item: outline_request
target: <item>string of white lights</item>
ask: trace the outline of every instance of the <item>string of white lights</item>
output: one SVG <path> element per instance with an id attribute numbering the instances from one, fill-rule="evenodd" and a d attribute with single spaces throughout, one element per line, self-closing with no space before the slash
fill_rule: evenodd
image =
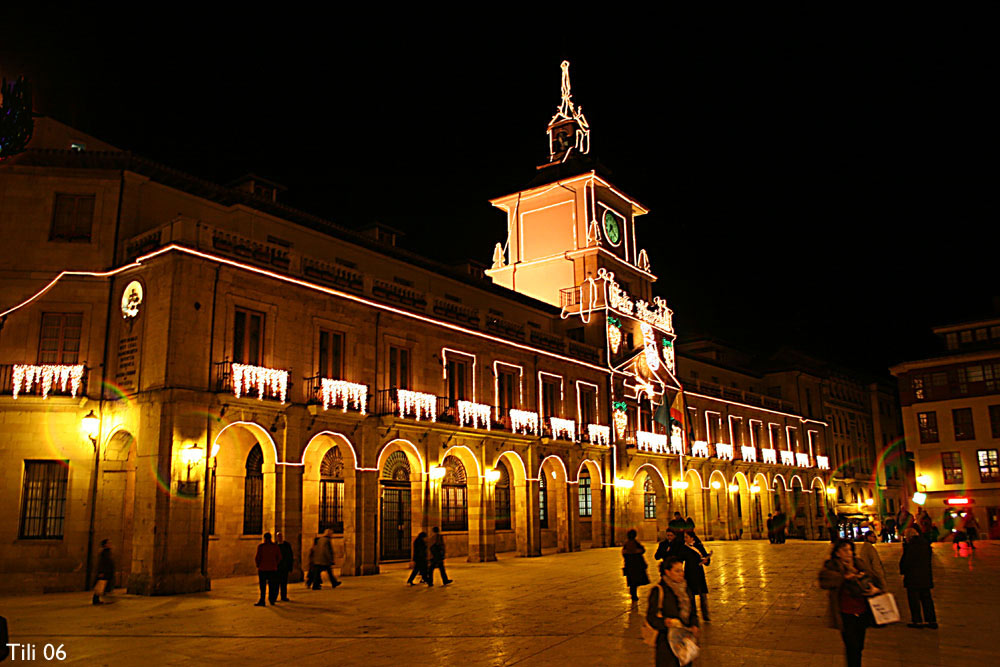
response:
<path id="1" fill-rule="evenodd" d="M 238 398 L 247 394 L 251 388 L 256 388 L 258 393 L 258 399 L 262 400 L 266 394 L 279 399 L 283 404 L 286 400 L 288 377 L 288 371 L 238 363 L 232 363 L 232 383 L 234 395 Z"/>
<path id="2" fill-rule="evenodd" d="M 47 398 L 54 383 L 58 384 L 63 392 L 70 391 L 71 395 L 75 398 L 81 386 L 83 373 L 85 369 L 84 365 L 58 365 L 54 364 L 34 365 L 26 365 L 18 364 L 13 366 L 12 375 L 12 396 L 16 400 L 20 392 L 29 393 L 34 385 L 38 384 L 41 389 L 43 399 Z"/>

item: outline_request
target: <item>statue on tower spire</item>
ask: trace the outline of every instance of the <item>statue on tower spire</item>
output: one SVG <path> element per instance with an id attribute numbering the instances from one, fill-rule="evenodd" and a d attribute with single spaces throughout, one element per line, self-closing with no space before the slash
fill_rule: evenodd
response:
<path id="1" fill-rule="evenodd" d="M 590 129 L 581 107 L 575 106 L 572 100 L 569 73 L 570 62 L 565 60 L 561 64 L 562 75 L 561 80 L 561 102 L 550 122 L 547 129 L 549 139 L 550 163 L 565 162 L 575 150 L 579 154 L 587 154 L 589 150 Z"/>

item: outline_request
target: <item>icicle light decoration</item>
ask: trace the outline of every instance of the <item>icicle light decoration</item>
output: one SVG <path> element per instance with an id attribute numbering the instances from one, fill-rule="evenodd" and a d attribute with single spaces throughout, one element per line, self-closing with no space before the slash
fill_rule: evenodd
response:
<path id="1" fill-rule="evenodd" d="M 757 462 L 756 448 L 751 446 L 742 446 L 741 449 L 742 460 L 749 462 Z"/>
<path id="2" fill-rule="evenodd" d="M 436 397 L 432 394 L 412 391 L 401 389 L 397 389 L 397 400 L 399 408 L 399 417 L 404 418 L 412 415 L 418 421 L 424 418 L 430 419 L 432 422 L 436 421 Z"/>
<path id="3" fill-rule="evenodd" d="M 321 378 L 321 390 L 324 410 L 328 410 L 331 405 L 339 405 L 345 413 L 350 406 L 366 415 L 368 385 L 352 383 L 346 381 Z"/>
<path id="4" fill-rule="evenodd" d="M 463 427 L 469 425 L 475 428 L 484 428 L 489 431 L 491 427 L 491 406 L 467 401 L 461 400 L 457 402 L 459 418 L 459 424 Z"/>
<path id="5" fill-rule="evenodd" d="M 575 422 L 572 420 L 551 417 L 550 420 L 551 429 L 553 438 L 557 438 L 561 435 L 570 440 L 575 440 Z"/>
<path id="6" fill-rule="evenodd" d="M 818 468 L 820 469 L 829 470 L 829 460 L 827 456 L 816 456 L 816 463 Z"/>
<path id="7" fill-rule="evenodd" d="M 642 431 L 636 431 L 636 438 L 637 448 L 640 450 L 664 454 L 668 453 L 668 439 L 666 434 L 660 434 Z"/>
<path id="8" fill-rule="evenodd" d="M 588 424 L 588 436 L 591 443 L 601 445 L 608 446 L 610 443 L 610 428 L 611 427 L 593 424 Z"/>
<path id="9" fill-rule="evenodd" d="M 14 365 L 12 373 L 12 393 L 15 400 L 22 391 L 22 384 L 24 393 L 31 392 L 33 386 L 37 384 L 41 389 L 43 399 L 47 398 L 52 388 L 53 384 L 57 384 L 63 392 L 70 391 L 71 395 L 75 398 L 80 388 L 85 367 L 81 365 Z"/>
<path id="10" fill-rule="evenodd" d="M 809 454 L 805 453 L 797 452 L 795 455 L 796 465 L 803 467 L 810 467 L 810 461 Z"/>
<path id="11" fill-rule="evenodd" d="M 288 375 L 287 371 L 237 363 L 232 363 L 232 382 L 234 395 L 238 398 L 246 394 L 252 388 L 257 388 L 258 400 L 262 400 L 267 393 L 273 398 L 278 398 L 282 404 L 286 401 Z"/>
<path id="12" fill-rule="evenodd" d="M 511 424 L 511 428 L 515 433 L 524 434 L 538 435 L 539 427 L 538 415 L 536 412 L 514 409 L 510 409 L 509 413 Z"/>
<path id="13" fill-rule="evenodd" d="M 692 445 L 692 456 L 699 457 L 709 457 L 709 444 L 705 441 L 694 441 Z"/>
<path id="14" fill-rule="evenodd" d="M 795 465 L 795 458 L 793 452 L 785 450 L 781 450 L 780 454 L 781 458 L 781 465 Z"/>
<path id="15" fill-rule="evenodd" d="M 732 461 L 734 457 L 734 449 L 731 444 L 717 443 L 715 445 L 716 457 L 720 459 Z"/>
<path id="16" fill-rule="evenodd" d="M 672 438 L 670 444 L 671 448 L 671 452 L 675 454 L 682 455 L 685 453 L 684 443 L 682 438 Z"/>

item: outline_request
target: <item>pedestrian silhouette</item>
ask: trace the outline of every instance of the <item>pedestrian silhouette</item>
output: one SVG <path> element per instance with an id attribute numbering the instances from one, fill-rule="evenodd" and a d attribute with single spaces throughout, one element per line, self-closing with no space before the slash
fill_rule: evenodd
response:
<path id="1" fill-rule="evenodd" d="M 431 537 L 430 552 L 430 564 L 428 576 L 428 585 L 433 587 L 433 578 L 435 569 L 439 569 L 441 573 L 442 582 L 445 586 L 453 582 L 448 578 L 444 567 L 445 553 L 444 537 L 440 534 L 439 528 L 435 526 L 432 530 L 433 534 Z"/>
<path id="2" fill-rule="evenodd" d="M 92 605 L 98 605 L 103 604 L 100 597 L 112 588 L 115 574 L 115 568 L 108 538 L 101 541 L 102 549 L 99 556 L 97 568 L 97 578 L 93 592 Z"/>
<path id="3" fill-rule="evenodd" d="M 428 575 L 427 545 L 426 540 L 427 536 L 426 532 L 420 532 L 414 541 L 412 557 L 413 567 L 412 571 L 407 581 L 409 585 L 413 586 L 415 577 L 420 574 L 422 583 L 430 583 Z"/>
<path id="4" fill-rule="evenodd" d="M 255 606 L 265 607 L 265 594 L 272 606 L 278 598 L 278 570 L 281 559 L 281 550 L 272 540 L 272 535 L 268 532 L 263 535 L 263 542 L 258 546 L 255 558 L 255 563 L 258 570 L 258 578 L 260 597 Z"/>
<path id="5" fill-rule="evenodd" d="M 285 541 L 282 532 L 276 533 L 276 542 L 279 548 L 281 555 L 278 570 L 278 583 L 281 601 L 289 601 L 287 594 L 287 587 L 289 575 L 294 565 L 294 556 L 291 544 Z"/>

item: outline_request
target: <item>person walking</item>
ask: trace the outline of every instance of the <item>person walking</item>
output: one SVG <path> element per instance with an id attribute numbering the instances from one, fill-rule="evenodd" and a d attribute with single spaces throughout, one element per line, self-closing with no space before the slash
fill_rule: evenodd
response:
<path id="1" fill-rule="evenodd" d="M 659 563 L 660 582 L 650 590 L 646 618 L 647 623 L 658 631 L 655 649 L 655 667 L 680 667 L 680 663 L 670 646 L 669 637 L 669 629 L 676 628 L 687 630 L 697 637 L 700 632 L 698 619 L 690 593 L 687 588 L 683 561 L 675 556 L 670 556 Z"/>
<path id="2" fill-rule="evenodd" d="M 427 536 L 426 532 L 421 531 L 414 541 L 413 546 L 412 561 L 414 565 L 411 573 L 407 581 L 410 586 L 414 585 L 414 579 L 419 573 L 422 583 L 429 583 L 428 571 L 427 546 L 426 540 Z"/>
<path id="3" fill-rule="evenodd" d="M 785 513 L 781 509 L 775 514 L 774 519 L 775 543 L 780 544 L 785 544 L 785 531 L 787 518 Z"/>
<path id="4" fill-rule="evenodd" d="M 310 548 L 307 561 L 306 560 L 307 572 L 305 582 L 307 589 L 313 588 L 314 584 L 318 583 L 319 576 L 318 571 L 318 566 L 314 564 L 315 556 L 318 548 L 319 536 L 315 537 L 312 545 Z"/>
<path id="5" fill-rule="evenodd" d="M 98 605 L 104 604 L 100 598 L 113 586 L 115 570 L 110 544 L 108 539 L 101 540 L 101 550 L 98 560 L 95 586 L 93 590 L 92 605 Z"/>
<path id="6" fill-rule="evenodd" d="M 255 563 L 258 570 L 258 579 L 260 594 L 259 600 L 254 606 L 265 607 L 265 595 L 272 606 L 276 603 L 278 595 L 277 587 L 279 566 L 281 559 L 281 552 L 279 546 L 272 541 L 271 533 L 267 532 L 263 535 L 263 542 L 258 546 L 255 558 Z"/>
<path id="7" fill-rule="evenodd" d="M 895 518 L 895 529 L 901 541 L 902 541 L 906 529 L 912 527 L 915 521 L 913 514 L 908 509 L 905 505 L 902 505 Z"/>
<path id="8" fill-rule="evenodd" d="M 682 534 L 685 529 L 686 522 L 679 511 L 675 511 L 668 525 L 669 529 L 674 531 L 678 535 Z"/>
<path id="9" fill-rule="evenodd" d="M 938 628 L 935 608 L 931 593 L 933 586 L 932 557 L 931 545 L 928 537 L 910 528 L 904 536 L 903 552 L 899 564 L 900 572 L 903 576 L 903 585 L 906 590 L 911 619 L 907 627 L 916 628 L 927 627 L 933 629 Z"/>
<path id="10" fill-rule="evenodd" d="M 330 581 L 331 587 L 334 589 L 342 584 L 333 573 L 332 568 L 335 563 L 332 541 L 333 531 L 328 528 L 319 538 L 312 551 L 311 564 L 315 566 L 314 578 L 312 590 L 321 590 L 322 573 L 326 572 Z"/>
<path id="11" fill-rule="evenodd" d="M 289 575 L 294 566 L 294 555 L 291 544 L 285 541 L 282 532 L 277 532 L 275 538 L 280 551 L 281 557 L 279 562 L 277 578 L 280 596 L 281 601 L 289 601 L 287 594 L 287 587 Z"/>
<path id="12" fill-rule="evenodd" d="M 775 542 L 774 531 L 774 523 L 773 514 L 769 513 L 766 521 L 766 525 L 769 542 L 773 544 Z"/>
<path id="13" fill-rule="evenodd" d="M 856 555 L 857 559 L 862 565 L 862 571 L 869 575 L 874 586 L 884 590 L 886 587 L 886 578 L 884 568 L 880 558 L 874 546 L 878 539 L 874 530 L 867 526 L 870 529 L 863 533 L 862 540 L 859 545 L 856 545 Z M 862 529 L 866 528 L 866 523 L 861 524 Z"/>
<path id="14" fill-rule="evenodd" d="M 644 557 L 645 549 L 642 544 L 637 541 L 637 530 L 632 529 L 627 532 L 627 538 L 621 550 L 623 558 L 623 572 L 633 601 L 638 601 L 637 588 L 650 583 L 647 572 L 647 564 Z"/>
<path id="15" fill-rule="evenodd" d="M 871 623 L 871 617 L 866 598 L 880 592 L 878 588 L 871 585 L 866 579 L 862 563 L 855 558 L 854 545 L 850 540 L 838 539 L 833 545 L 830 558 L 824 564 L 819 573 L 819 586 L 828 591 L 828 622 L 831 627 L 840 630 L 845 649 L 848 667 L 860 667 L 864 646 L 866 630 Z"/>
<path id="16" fill-rule="evenodd" d="M 710 621 L 707 601 L 708 589 L 704 567 L 709 561 L 709 555 L 702 546 L 696 543 L 694 531 L 686 531 L 683 538 L 685 546 L 683 551 L 684 571 L 687 587 L 692 596 L 692 605 L 694 601 L 694 595 L 700 597 L 701 615 L 701 620 Z"/>
<path id="17" fill-rule="evenodd" d="M 672 530 L 668 529 L 665 534 L 665 538 L 659 544 L 654 556 L 654 560 L 664 560 L 671 556 L 677 556 L 683 546 L 683 538 Z"/>
<path id="18" fill-rule="evenodd" d="M 968 510 L 963 523 L 963 530 L 966 535 L 966 539 L 969 545 L 973 549 L 975 549 L 975 540 L 979 539 L 979 532 L 980 526 L 978 521 L 971 510 Z"/>
<path id="19" fill-rule="evenodd" d="M 446 573 L 444 565 L 446 551 L 443 537 L 440 533 L 439 528 L 436 526 L 432 528 L 431 542 L 429 547 L 430 555 L 430 564 L 428 572 L 428 586 L 433 586 L 433 576 L 436 569 L 440 570 L 443 585 L 451 584 L 453 580 L 449 579 Z"/>

